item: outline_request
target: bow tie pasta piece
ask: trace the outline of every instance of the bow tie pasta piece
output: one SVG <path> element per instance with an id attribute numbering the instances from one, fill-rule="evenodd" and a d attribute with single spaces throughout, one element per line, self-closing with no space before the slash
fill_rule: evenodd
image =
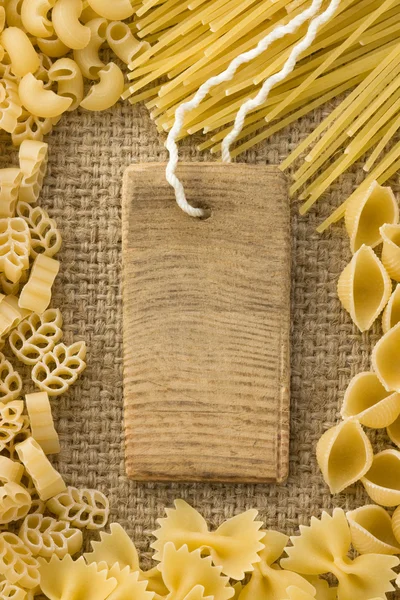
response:
<path id="1" fill-rule="evenodd" d="M 24 140 L 21 144 L 19 150 L 19 161 L 20 167 L 23 177 L 19 190 L 18 200 L 33 204 L 37 201 L 42 188 L 45 174 L 47 169 L 48 155 L 48 144 L 40 141 L 30 140 Z"/>
<path id="2" fill-rule="evenodd" d="M 70 486 L 65 491 L 58 494 L 52 498 L 47 503 L 48 510 L 59 517 L 62 521 L 67 521 L 77 528 L 86 528 L 90 530 L 101 529 L 106 525 L 109 514 L 109 502 L 105 495 L 100 491 L 91 489 L 79 489 Z"/>
<path id="3" fill-rule="evenodd" d="M 382 507 L 375 505 L 365 505 L 346 514 L 351 533 L 353 547 L 361 554 L 368 554 L 372 553 L 383 554 L 400 554 L 400 547 L 394 535 L 392 527 L 392 520 L 389 514 Z"/>
<path id="4" fill-rule="evenodd" d="M 90 29 L 81 23 L 79 19 L 83 9 L 83 4 L 82 0 L 58 0 L 52 12 L 52 21 L 55 32 L 60 40 L 68 47 L 72 49 L 83 49 L 89 44 L 90 38 Z"/>
<path id="5" fill-rule="evenodd" d="M 88 0 L 89 6 L 99 15 L 109 20 L 124 20 L 128 18 L 134 14 L 134 7 L 130 0 L 115 0 L 111 3 L 107 0 Z"/>
<path id="6" fill-rule="evenodd" d="M 254 510 L 249 510 L 226 521 L 214 532 L 209 532 L 206 522 L 198 512 L 183 500 L 175 500 L 175 509 L 166 509 L 167 517 L 158 520 L 160 528 L 153 533 L 157 539 L 151 546 L 155 551 L 154 560 L 162 560 L 165 543 L 172 541 L 178 549 L 186 543 L 190 551 L 197 549 L 207 549 L 211 556 L 214 564 L 221 567 L 224 574 L 234 579 L 242 580 L 246 572 L 254 570 L 253 564 L 260 561 L 258 553 L 264 547 L 261 541 L 264 535 L 260 529 L 263 523 L 255 520 L 258 513 Z"/>
<path id="7" fill-rule="evenodd" d="M 25 467 L 28 474 L 32 479 L 41 500 L 45 501 L 62 492 L 67 488 L 60 474 L 54 468 L 51 464 L 38 443 L 31 437 L 16 445 L 16 451 L 21 462 Z"/>
<path id="8" fill-rule="evenodd" d="M 7 580 L 3 580 L 5 581 L 0 582 L 0 597 L 3 600 L 27 600 L 27 591 L 20 587 L 15 585 L 10 584 Z"/>
<path id="9" fill-rule="evenodd" d="M 374 372 L 363 372 L 356 375 L 351 381 L 345 393 L 341 413 L 342 419 L 354 419 L 360 422 L 364 426 L 377 429 L 386 427 L 392 424 L 400 414 L 400 394 L 388 392 L 384 387 L 377 376 Z"/>
<path id="10" fill-rule="evenodd" d="M 75 561 L 67 554 L 61 561 L 57 556 L 53 555 L 50 561 L 40 560 L 40 588 L 49 600 L 105 600 L 115 588 L 118 582 L 113 578 L 108 578 L 108 574 L 107 570 L 98 570 L 96 564 L 87 565 L 82 557 Z"/>
<path id="11" fill-rule="evenodd" d="M 120 68 L 114 63 L 110 62 L 98 72 L 99 82 L 93 85 L 86 96 L 82 101 L 80 105 L 81 107 L 91 111 L 101 111 L 110 108 L 118 102 L 124 90 L 124 76 Z"/>
<path id="12" fill-rule="evenodd" d="M 374 181 L 366 192 L 356 195 L 347 206 L 345 214 L 345 224 L 350 240 L 351 250 L 354 254 L 364 244 L 373 248 L 382 242 L 380 227 L 385 224 L 393 224 L 398 222 L 399 218 L 399 211 L 396 199 L 390 187 L 383 187 Z"/>
<path id="13" fill-rule="evenodd" d="M 86 353 L 86 347 L 85 342 L 76 342 L 70 346 L 66 346 L 62 343 L 57 344 L 52 351 L 46 353 L 38 363 L 34 367 L 32 371 L 32 379 L 39 389 L 46 392 L 51 396 L 57 396 L 67 391 L 86 367 L 85 359 Z"/>
<path id="14" fill-rule="evenodd" d="M 53 26 L 47 15 L 52 8 L 54 7 L 56 0 L 23 0 L 21 8 L 21 17 L 22 23 L 27 32 L 36 37 L 45 38 L 49 37 L 53 34 L 54 30 Z"/>
<path id="15" fill-rule="evenodd" d="M 46 392 L 30 393 L 25 396 L 26 405 L 31 428 L 32 436 L 41 447 L 45 454 L 55 454 L 60 452 L 60 447 L 59 438 L 55 428 L 49 398 Z"/>
<path id="16" fill-rule="evenodd" d="M 387 332 L 377 343 L 374 347 L 372 353 L 372 367 L 387 391 L 400 391 L 400 356 L 398 352 L 400 341 L 400 323 Z"/>
<path id="17" fill-rule="evenodd" d="M 13 482 L 18 483 L 20 482 L 24 472 L 24 468 L 23 465 L 4 456 L 0 456 L 0 481 L 4 483 Z"/>
<path id="18" fill-rule="evenodd" d="M 379 229 L 383 240 L 382 257 L 382 263 L 393 280 L 400 281 L 400 225 L 396 224 L 393 225 L 389 224 L 385 224 Z"/>
<path id="19" fill-rule="evenodd" d="M 32 555 L 50 559 L 54 555 L 61 559 L 67 554 L 73 555 L 81 550 L 83 542 L 82 532 L 78 529 L 72 528 L 68 522 L 58 521 L 52 517 L 44 516 L 40 514 L 31 514 L 26 517 L 21 526 L 19 532 L 19 536 L 32 553 Z"/>
<path id="20" fill-rule="evenodd" d="M 19 168 L 6 168 L 4 169 L 0 169 L 0 218 L 9 217 L 14 217 L 20 187 L 23 177 L 23 175 Z"/>
<path id="21" fill-rule="evenodd" d="M 92 551 L 88 553 L 84 554 L 85 559 L 88 564 L 104 562 L 110 568 L 117 563 L 122 570 L 126 567 L 133 571 L 139 571 L 139 560 L 137 551 L 135 545 L 122 527 L 117 523 L 111 523 L 110 528 L 110 533 L 100 532 L 100 541 L 91 541 L 91 545 Z M 56 514 L 62 515 L 58 511 Z"/>
<path id="22" fill-rule="evenodd" d="M 147 583 L 147 590 L 155 592 L 155 598 L 158 600 L 159 597 L 164 597 L 168 596 L 168 590 L 165 585 L 161 573 L 156 566 L 151 569 L 146 571 L 139 571 L 139 578 L 145 580 Z"/>
<path id="23" fill-rule="evenodd" d="M 22 289 L 19 300 L 19 307 L 30 310 L 39 314 L 45 311 L 48 307 L 50 303 L 52 286 L 59 270 L 59 261 L 41 254 L 35 258 L 28 281 Z M 29 231 L 27 224 L 22 220 Z"/>
<path id="24" fill-rule="evenodd" d="M 96 18 L 86 23 L 91 32 L 89 44 L 83 49 L 74 51 L 74 58 L 81 73 L 86 79 L 94 80 L 99 78 L 99 71 L 107 66 L 99 57 L 99 50 L 106 40 L 106 33 L 108 22 L 106 19 L 100 18 Z M 81 100 L 83 99 L 83 94 Z"/>
<path id="25" fill-rule="evenodd" d="M 349 486 L 362 478 L 370 468 L 373 460 L 373 450 L 369 440 L 359 422 L 352 420 L 346 420 L 331 428 L 323 434 L 318 442 L 316 451 L 318 463 L 325 481 L 329 487 L 332 494 L 339 493 Z"/>
<path id="26" fill-rule="evenodd" d="M 315 589 L 316 595 L 315 593 L 316 600 L 337 600 L 337 587 L 330 587 L 327 581 L 318 576 L 306 576 L 306 578 L 311 584 Z"/>
<path id="27" fill-rule="evenodd" d="M 377 504 L 388 507 L 400 505 L 400 452 L 393 449 L 388 449 L 379 453 L 374 456 L 372 466 L 361 480 L 370 498 Z"/>
<path id="28" fill-rule="evenodd" d="M 334 574 L 338 581 L 338 600 L 363 600 L 376 597 L 383 598 L 386 593 L 394 589 L 390 582 L 395 578 L 394 567 L 398 566 L 399 561 L 398 557 L 376 554 L 370 554 L 362 555 L 353 560 L 348 558 L 351 541 L 350 529 L 343 510 L 335 509 L 332 517 L 324 512 L 319 520 L 312 516 L 310 526 L 300 526 L 300 535 L 291 537 L 292 546 L 285 548 L 288 558 L 282 559 L 280 566 L 307 575 L 317 575 L 330 572 Z"/>
<path id="29" fill-rule="evenodd" d="M 61 58 L 52 65 L 48 72 L 49 77 L 51 81 L 57 82 L 57 91 L 58 95 L 72 98 L 73 101 L 67 111 L 73 111 L 79 106 L 84 96 L 84 84 L 81 70 L 76 62 L 69 58 Z"/>
<path id="30" fill-rule="evenodd" d="M 381 262 L 372 249 L 368 246 L 363 245 L 354 255 L 351 261 L 345 268 L 340 276 L 337 287 L 339 299 L 357 327 L 362 332 L 369 329 L 386 305 L 391 294 L 392 286 L 389 276 Z"/>
<path id="31" fill-rule="evenodd" d="M 4 576 L 10 584 L 16 584 L 29 590 L 37 588 L 40 581 L 39 568 L 39 564 L 32 554 L 19 537 L 10 532 L 4 532 L 0 534 L 0 574 Z"/>
<path id="32" fill-rule="evenodd" d="M 4 404 L 8 403 L 18 398 L 22 389 L 22 381 L 20 375 L 15 370 L 10 363 L 0 351 L 0 402 Z"/>
<path id="33" fill-rule="evenodd" d="M 116 580 L 117 584 L 116 588 L 111 593 L 107 598 L 107 600 L 153 600 L 154 596 L 154 592 L 147 590 L 147 582 L 143 580 L 139 580 L 139 572 L 133 572 L 127 567 L 121 569 L 119 565 L 115 563 L 108 571 L 108 578 L 112 578 Z"/>
<path id="34" fill-rule="evenodd" d="M 63 334 L 62 329 L 62 316 L 59 309 L 48 309 L 40 315 L 33 313 L 26 319 L 20 322 L 18 326 L 12 331 L 9 338 L 9 342 L 11 349 L 16 357 L 22 362 L 28 365 L 34 365 L 38 363 L 46 353 L 51 351 L 54 347 L 61 339 Z M 0 304 L 0 313 L 1 311 L 1 302 Z"/>
<path id="35" fill-rule="evenodd" d="M 315 600 L 315 595 L 304 591 L 304 590 L 295 586 L 289 586 L 287 590 L 287 600 Z"/>
<path id="36" fill-rule="evenodd" d="M 239 596 L 239 600 L 252 600 L 256 598 L 259 600 L 284 600 L 289 597 L 288 593 L 289 587 L 294 586 L 307 594 L 313 594 L 316 590 L 306 579 L 294 572 L 281 569 L 276 562 L 282 554 L 289 538 L 285 535 L 275 531 L 266 531 L 263 540 L 265 548 L 260 554 L 261 562 L 255 564 L 249 583 L 244 587 Z"/>
<path id="37" fill-rule="evenodd" d="M 211 557 L 202 558 L 200 550 L 189 551 L 188 547 L 184 545 L 177 550 L 172 542 L 165 543 L 163 555 L 163 559 L 158 568 L 162 574 L 163 580 L 169 592 L 168 599 L 179 600 L 186 600 L 190 598 L 201 600 L 203 598 L 209 596 L 215 600 L 227 600 L 233 597 L 234 593 L 233 589 L 229 584 L 229 578 L 221 576 L 221 567 L 213 566 L 211 561 Z M 202 587 L 202 595 L 199 593 Z"/>
<path id="38" fill-rule="evenodd" d="M 384 333 L 387 333 L 389 330 L 400 322 L 400 284 L 397 284 L 395 289 L 391 296 L 382 316 L 382 328 Z"/>
<path id="39" fill-rule="evenodd" d="M 4 525 L 25 517 L 31 507 L 32 500 L 30 495 L 24 487 L 14 482 L 9 482 L 0 487 L 0 525 Z"/>
<path id="40" fill-rule="evenodd" d="M 17 217 L 13 218 L 4 218 L 0 219 L 0 245 L 1 249 L 0 264 L 0 271 L 4 273 L 8 279 L 14 283 L 18 282 L 22 275 L 22 271 L 29 268 L 30 238 L 29 228 L 25 221 L 20 218 Z"/>

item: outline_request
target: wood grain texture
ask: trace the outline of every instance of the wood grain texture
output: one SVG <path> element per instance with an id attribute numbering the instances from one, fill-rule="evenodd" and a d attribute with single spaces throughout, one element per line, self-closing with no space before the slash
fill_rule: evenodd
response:
<path id="1" fill-rule="evenodd" d="M 282 481 L 287 477 L 289 434 L 290 236 L 290 223 L 286 180 L 276 167 L 262 166 L 193 163 L 180 165 L 179 172 L 191 202 L 199 201 L 212 209 L 211 218 L 202 221 L 189 218 L 176 205 L 172 191 L 165 180 L 165 164 L 140 164 L 129 167 L 124 175 L 123 202 L 124 389 L 127 475 L 137 480 L 255 482 Z"/>

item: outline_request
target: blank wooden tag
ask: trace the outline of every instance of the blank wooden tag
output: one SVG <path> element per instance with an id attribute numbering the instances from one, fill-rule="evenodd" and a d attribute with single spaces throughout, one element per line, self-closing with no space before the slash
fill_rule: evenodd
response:
<path id="1" fill-rule="evenodd" d="M 124 355 L 124 389 L 127 475 L 137 480 L 160 480 L 250 482 L 282 481 L 287 477 L 289 426 L 290 233 L 290 223 L 286 181 L 277 167 L 194 163 L 180 165 L 179 172 L 191 202 L 198 201 L 213 209 L 208 220 L 195 220 L 184 214 L 175 203 L 173 192 L 165 180 L 165 164 L 140 164 L 129 167 L 125 173 L 123 191 Z"/>

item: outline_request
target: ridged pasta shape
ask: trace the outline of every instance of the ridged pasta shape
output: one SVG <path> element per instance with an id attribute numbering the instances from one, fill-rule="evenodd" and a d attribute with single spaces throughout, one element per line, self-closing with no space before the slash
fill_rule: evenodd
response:
<path id="1" fill-rule="evenodd" d="M 58 494 L 46 503 L 49 511 L 56 515 L 62 520 L 70 523 L 75 527 L 93 530 L 105 528 L 109 515 L 109 503 L 107 497 L 100 491 L 86 488 L 80 489 L 70 486 L 66 490 Z"/>
<path id="2" fill-rule="evenodd" d="M 14 301 L 14 297 L 17 302 L 19 301 L 13 296 L 5 296 L 0 293 L 0 336 L 4 337 L 15 327 L 20 323 L 21 319 L 21 310 L 18 306 Z"/>
<path id="3" fill-rule="evenodd" d="M 30 514 L 25 519 L 20 527 L 18 535 L 29 549 L 34 557 L 38 556 L 49 559 L 54 555 L 61 559 L 68 554 L 72 556 L 81 550 L 83 542 L 82 532 L 78 529 L 72 527 L 68 522 L 60 521 L 48 516 L 44 516 L 40 514 Z"/>
<path id="4" fill-rule="evenodd" d="M 19 324 L 11 333 L 9 339 L 9 343 L 12 351 L 17 358 L 25 364 L 33 366 L 43 359 L 44 355 L 53 350 L 55 346 L 61 339 L 63 334 L 62 329 L 62 316 L 60 310 L 51 308 L 46 310 L 40 315 L 33 313 Z M 0 304 L 0 313 L 1 311 L 1 302 Z"/>
<path id="5" fill-rule="evenodd" d="M 36 38 L 36 44 L 42 53 L 52 58 L 60 58 L 64 56 L 69 53 L 70 49 L 59 39 L 55 33 L 49 37 L 45 38 Z"/>
<path id="6" fill-rule="evenodd" d="M 400 545 L 400 512 L 399 508 L 396 508 L 392 516 L 392 527 L 393 533 L 398 544 Z"/>
<path id="7" fill-rule="evenodd" d="M 312 516 L 310 526 L 300 526 L 300 535 L 291 537 L 292 546 L 286 547 L 285 551 L 289 557 L 281 560 L 281 567 L 306 575 L 317 575 L 330 572 L 334 574 L 338 581 L 338 600 L 364 600 L 368 598 L 383 598 L 387 592 L 394 591 L 391 582 L 395 577 L 394 569 L 399 563 L 399 558 L 392 556 L 377 554 L 367 554 L 359 556 L 353 560 L 349 559 L 347 555 L 350 548 L 351 538 L 350 529 L 344 511 L 340 509 L 335 509 L 332 516 L 324 512 L 319 520 Z"/>
<path id="8" fill-rule="evenodd" d="M 0 271 L 4 273 L 8 279 L 14 283 L 18 282 L 22 275 L 22 271 L 29 268 L 30 238 L 29 228 L 24 220 L 18 217 L 4 218 L 0 219 Z"/>
<path id="9" fill-rule="evenodd" d="M 108 597 L 107 600 L 153 600 L 155 593 L 147 590 L 147 581 L 141 580 L 139 578 L 139 572 L 133 572 L 126 566 L 123 570 L 118 564 L 114 564 L 108 571 L 108 578 L 112 578 L 116 580 L 117 584 L 115 588 Z M 99 569 L 103 565 L 98 565 Z"/>
<path id="10" fill-rule="evenodd" d="M 387 305 L 384 310 L 382 317 L 382 328 L 384 333 L 387 333 L 389 330 L 400 322 L 400 284 L 397 285 L 391 296 Z"/>
<path id="11" fill-rule="evenodd" d="M 58 435 L 54 425 L 49 397 L 46 392 L 30 393 L 25 396 L 25 401 L 31 428 L 32 436 L 41 447 L 45 454 L 55 454 L 60 452 L 60 445 Z"/>
<path id="12" fill-rule="evenodd" d="M 377 343 L 374 347 L 372 353 L 372 366 L 380 381 L 387 391 L 396 391 L 400 392 L 400 356 L 398 352 L 400 341 L 400 323 L 388 331 Z"/>
<path id="13" fill-rule="evenodd" d="M 24 140 L 19 147 L 19 161 L 20 167 L 23 177 L 19 190 L 18 198 L 21 202 L 34 203 L 37 201 L 42 188 L 45 174 L 47 169 L 48 155 L 48 144 L 40 141 L 30 140 Z"/>
<path id="14" fill-rule="evenodd" d="M 46 353 L 40 361 L 36 363 L 32 370 L 32 379 L 39 389 L 46 392 L 51 396 L 57 396 L 66 392 L 86 367 L 85 359 L 86 353 L 86 346 L 85 342 L 76 342 L 71 345 L 67 346 L 62 343 L 57 344 L 52 351 Z"/>
<path id="15" fill-rule="evenodd" d="M 36 37 L 46 38 L 51 36 L 53 34 L 54 30 L 52 23 L 49 19 L 48 16 L 49 11 L 54 7 L 56 0 L 23 0 L 21 7 L 21 17 L 22 23 L 27 32 Z"/>
<path id="16" fill-rule="evenodd" d="M 105 18 L 96 18 L 86 23 L 86 25 L 90 31 L 90 40 L 88 45 L 83 50 L 74 50 L 74 58 L 83 76 L 88 79 L 94 80 L 99 78 L 99 71 L 106 67 L 105 63 L 100 59 L 99 54 L 100 49 L 106 40 L 106 33 L 108 22 Z"/>
<path id="17" fill-rule="evenodd" d="M 49 562 L 40 558 L 40 583 L 41 589 L 49 600 L 105 600 L 116 587 L 117 583 L 113 577 L 109 578 L 107 570 L 98 570 L 96 564 L 87 565 L 82 557 L 75 561 L 68 554 L 61 560 L 54 554 Z"/>
<path id="18" fill-rule="evenodd" d="M 122 570 L 126 567 L 133 571 L 139 571 L 139 557 L 135 545 L 121 525 L 117 523 L 110 523 L 110 533 L 100 532 L 100 541 L 91 541 L 91 552 L 84 554 L 85 559 L 88 564 L 95 563 L 104 563 L 110 568 L 117 563 Z"/>
<path id="19" fill-rule="evenodd" d="M 361 480 L 370 498 L 377 504 L 389 507 L 400 505 L 400 452 L 393 449 L 387 449 L 375 455 L 370 469 Z"/>
<path id="20" fill-rule="evenodd" d="M 30 232 L 31 242 L 30 256 L 34 259 L 40 254 L 52 257 L 59 251 L 62 243 L 61 235 L 54 220 L 50 218 L 47 212 L 39 206 L 33 207 L 28 202 L 19 201 L 16 208 L 17 216 L 23 219 L 27 224 Z"/>
<path id="21" fill-rule="evenodd" d="M 337 494 L 363 477 L 371 467 L 373 456 L 372 446 L 362 427 L 358 421 L 352 420 L 346 420 L 331 428 L 324 433 L 318 442 L 316 451 L 318 463 L 326 483 L 329 487 L 332 494 Z"/>
<path id="22" fill-rule="evenodd" d="M 385 224 L 379 229 L 383 240 L 382 254 L 381 258 L 382 262 L 388 273 L 393 280 L 400 281 L 400 225 L 398 224 L 390 225 L 392 224 Z"/>
<path id="23" fill-rule="evenodd" d="M 227 600 L 233 597 L 234 591 L 230 585 L 228 577 L 223 577 L 221 573 L 221 567 L 217 566 L 213 566 L 211 557 L 207 557 L 203 558 L 199 549 L 190 552 L 187 545 L 183 545 L 177 550 L 172 542 L 166 542 L 164 549 L 162 562 L 158 567 L 161 572 L 163 580 L 169 592 L 168 598 L 176 600 L 200 600 L 203 598 L 210 597 L 214 600 Z"/>
<path id="24" fill-rule="evenodd" d="M 0 403 L 6 404 L 19 397 L 22 389 L 22 381 L 20 376 L 10 363 L 0 351 Z"/>
<path id="25" fill-rule="evenodd" d="M 399 211 L 396 199 L 392 190 L 390 187 L 383 187 L 374 181 L 366 192 L 356 195 L 347 206 L 345 214 L 345 224 L 350 240 L 351 251 L 354 253 L 364 244 L 373 248 L 382 242 L 380 227 L 385 224 L 394 224 L 398 222 L 399 218 Z"/>
<path id="26" fill-rule="evenodd" d="M 39 568 L 39 564 L 30 551 L 18 536 L 10 532 L 4 532 L 0 534 L 0 574 L 4 576 L 11 584 L 16 584 L 29 590 L 37 588 L 40 582 Z"/>
<path id="27" fill-rule="evenodd" d="M 15 81 L 8 78 L 5 78 L 0 81 L 0 94 L 2 89 L 4 92 L 4 96 L 0 104 L 0 128 L 11 134 L 13 133 L 18 124 L 18 120 L 21 116 L 23 111 L 22 105 L 18 93 L 18 85 Z"/>
<path id="28" fill-rule="evenodd" d="M 82 101 L 80 105 L 84 109 L 92 111 L 101 111 L 110 108 L 118 102 L 124 90 L 124 76 L 120 68 L 114 63 L 110 62 L 103 68 L 98 71 L 99 82 L 93 85 L 86 96 Z"/>
<path id="29" fill-rule="evenodd" d="M 161 573 L 156 566 L 151 569 L 146 571 L 139 571 L 141 579 L 145 580 L 147 583 L 147 590 L 155 592 L 155 598 L 168 596 L 168 590 L 165 585 Z"/>
<path id="30" fill-rule="evenodd" d="M 386 427 L 395 421 L 400 414 L 400 394 L 396 392 L 392 393 L 387 391 L 382 384 L 377 375 L 373 372 L 363 372 L 356 375 L 350 382 L 345 393 L 341 411 L 341 415 L 343 419 L 355 419 L 365 426 L 372 428 L 382 428 Z"/>
<path id="31" fill-rule="evenodd" d="M 22 401 L 12 401 L 5 405 L 0 402 L 0 451 L 5 451 L 9 454 L 9 458 L 13 460 L 17 458 L 15 450 L 15 445 L 30 436 L 30 432 L 28 418 L 24 415 L 22 413 L 24 407 Z"/>
<path id="32" fill-rule="evenodd" d="M 387 433 L 390 439 L 394 444 L 400 448 L 400 415 L 392 424 L 387 427 Z"/>
<path id="33" fill-rule="evenodd" d="M 32 501 L 31 497 L 27 490 L 19 484 L 15 482 L 9 482 L 0 487 L 0 525 L 4 525 L 25 517 L 30 509 Z"/>
<path id="34" fill-rule="evenodd" d="M 203 517 L 193 508 L 183 500 L 175 500 L 175 509 L 166 509 L 167 516 L 157 521 L 160 526 L 154 533 L 156 540 L 151 546 L 155 551 L 154 560 L 163 561 L 165 543 L 173 542 L 178 550 L 185 543 L 190 551 L 198 549 L 209 552 L 214 564 L 221 567 L 223 574 L 237 580 L 242 580 L 246 573 L 254 570 L 254 563 L 261 561 L 258 554 L 264 547 L 262 540 L 264 534 L 261 530 L 262 522 L 256 521 L 257 511 L 250 510 L 226 520 L 215 532 L 209 532 L 207 524 Z"/>
<path id="35" fill-rule="evenodd" d="M 32 140 L 42 141 L 44 136 L 51 131 L 54 125 L 59 121 L 60 117 L 52 118 L 43 118 L 33 115 L 28 111 L 24 109 L 18 119 L 16 127 L 13 130 L 11 134 L 13 145 L 18 147 L 25 139 Z"/>
<path id="36" fill-rule="evenodd" d="M 337 587 L 333 586 L 329 586 L 328 582 L 324 579 L 318 576 L 311 575 L 305 577 L 316 590 L 315 597 L 316 595 L 316 600 L 337 600 Z"/>
<path id="37" fill-rule="evenodd" d="M 72 103 L 72 99 L 60 96 L 51 90 L 45 88 L 43 81 L 29 73 L 21 79 L 19 86 L 19 95 L 22 103 L 26 110 L 36 117 L 47 118 L 51 119 L 60 116 L 67 111 Z"/>
<path id="38" fill-rule="evenodd" d="M 68 109 L 68 111 L 73 111 L 79 106 L 84 96 L 84 86 L 82 73 L 77 63 L 70 58 L 60 58 L 59 60 L 55 61 L 49 70 L 48 73 L 50 80 L 57 83 L 57 92 L 59 96 L 72 98 L 72 103 Z"/>
<path id="39" fill-rule="evenodd" d="M 88 0 L 89 6 L 99 15 L 109 20 L 124 20 L 128 18 L 134 14 L 134 8 L 130 0 L 115 0 L 111 3 L 106 0 Z"/>
<path id="40" fill-rule="evenodd" d="M 5 456 L 0 456 L 0 482 L 5 483 L 13 482 L 18 483 L 20 482 L 24 472 L 23 466 L 18 462 L 14 461 L 10 459 Z"/>
<path id="41" fill-rule="evenodd" d="M 400 547 L 393 533 L 391 516 L 382 507 L 375 505 L 365 505 L 346 514 L 350 528 L 353 547 L 361 554 L 369 554 L 373 553 L 390 555 L 395 554 L 400 554 Z"/>
<path id="42" fill-rule="evenodd" d="M 266 531 L 263 540 L 266 548 L 260 552 L 261 561 L 255 564 L 254 570 L 248 583 L 243 589 L 239 596 L 239 600 L 252 600 L 256 598 L 259 600 L 281 600 L 285 598 L 289 598 L 290 593 L 289 588 L 293 586 L 305 593 L 313 594 L 315 591 L 314 587 L 302 576 L 296 573 L 279 568 L 278 560 L 281 556 L 289 539 L 287 535 L 274 531 Z"/>
<path id="43" fill-rule="evenodd" d="M 32 504 L 28 514 L 39 514 L 43 515 L 45 511 L 46 507 L 45 502 L 41 500 L 31 477 L 30 477 L 25 470 L 21 483 L 29 493 L 32 499 Z"/>
<path id="44" fill-rule="evenodd" d="M 60 40 L 67 46 L 72 49 L 83 49 L 89 44 L 90 38 L 90 32 L 89 28 L 81 23 L 79 19 L 83 9 L 83 4 L 82 0 L 58 0 L 52 12 L 52 21 L 55 32 Z"/>
<path id="45" fill-rule="evenodd" d="M 114 21 L 108 24 L 106 32 L 106 38 L 109 46 L 118 57 L 121 60 L 126 64 L 130 64 L 137 53 L 141 50 L 148 49 L 149 45 L 147 42 L 141 42 L 135 38 L 128 24 L 120 21 Z"/>
<path id="46" fill-rule="evenodd" d="M 22 181 L 23 175 L 19 168 L 7 168 L 3 169 L 0 169 L 0 218 L 9 217 L 14 217 L 15 215 L 16 205 L 18 198 L 19 189 Z"/>
<path id="47" fill-rule="evenodd" d="M 67 489 L 66 486 L 60 474 L 53 467 L 40 446 L 31 436 L 24 441 L 16 445 L 16 451 L 21 462 L 24 466 L 28 474 L 32 479 L 39 496 L 42 501 L 46 501 Z"/>
<path id="48" fill-rule="evenodd" d="M 22 289 L 19 299 L 19 307 L 27 309 L 39 314 L 44 312 L 48 307 L 50 303 L 52 286 L 59 271 L 59 263 L 56 259 L 40 254 L 36 258 L 32 266 L 29 279 Z"/>
<path id="49" fill-rule="evenodd" d="M 368 330 L 385 307 L 391 294 L 392 288 L 390 279 L 380 260 L 369 246 L 363 245 L 354 255 L 351 261 L 345 268 L 340 276 L 338 283 L 338 296 L 343 306 L 350 315 L 353 321 L 361 332 Z"/>
<path id="50" fill-rule="evenodd" d="M 9 583 L 6 579 L 0 583 L 0 597 L 4 600 L 27 600 L 27 591 L 20 587 Z"/>

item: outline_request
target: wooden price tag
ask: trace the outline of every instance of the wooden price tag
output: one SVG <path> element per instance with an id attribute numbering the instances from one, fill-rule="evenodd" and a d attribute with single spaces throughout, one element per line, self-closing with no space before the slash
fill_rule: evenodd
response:
<path id="1" fill-rule="evenodd" d="M 213 214 L 206 220 L 195 220 L 183 213 L 176 204 L 172 190 L 165 181 L 165 164 L 140 164 L 129 167 L 125 173 L 123 191 L 124 389 L 127 475 L 137 480 L 160 480 L 250 482 L 282 481 L 287 477 L 289 428 L 290 237 L 290 222 L 286 180 L 276 167 L 262 166 L 193 163 L 179 165 L 178 173 L 184 184 L 189 201 L 210 207 Z"/>

